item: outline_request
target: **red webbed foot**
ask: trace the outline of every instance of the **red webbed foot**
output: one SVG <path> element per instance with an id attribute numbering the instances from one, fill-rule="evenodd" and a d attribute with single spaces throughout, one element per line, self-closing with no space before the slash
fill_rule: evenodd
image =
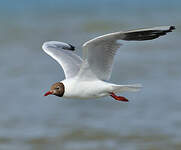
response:
<path id="1" fill-rule="evenodd" d="M 124 97 L 115 95 L 112 91 L 110 94 L 110 96 L 114 98 L 115 100 L 120 101 L 129 102 L 127 101 L 129 100 Z"/>

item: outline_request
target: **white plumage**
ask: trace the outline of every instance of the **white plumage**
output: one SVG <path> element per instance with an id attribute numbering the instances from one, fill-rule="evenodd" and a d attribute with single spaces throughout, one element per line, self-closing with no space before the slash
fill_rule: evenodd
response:
<path id="1" fill-rule="evenodd" d="M 156 27 L 152 28 L 135 30 L 124 32 L 117 32 L 108 34 L 95 38 L 84 43 L 82 47 L 83 49 L 83 59 L 81 58 L 73 52 L 74 48 L 72 45 L 61 42 L 53 41 L 45 42 L 42 47 L 45 52 L 56 60 L 62 67 L 64 71 L 65 75 L 65 80 L 61 81 L 65 87 L 65 92 L 63 96 L 67 98 L 82 98 L 80 99 L 89 98 L 96 98 L 109 95 L 114 92 L 132 91 L 136 91 L 140 89 L 141 85 L 140 84 L 132 85 L 118 85 L 109 83 L 102 80 L 109 80 L 111 75 L 112 69 L 113 60 L 117 50 L 120 48 L 121 44 L 117 43 L 118 40 L 124 40 L 131 41 L 131 40 L 135 41 L 150 40 L 157 38 L 175 29 L 175 26 L 162 26 L 160 27 Z"/>

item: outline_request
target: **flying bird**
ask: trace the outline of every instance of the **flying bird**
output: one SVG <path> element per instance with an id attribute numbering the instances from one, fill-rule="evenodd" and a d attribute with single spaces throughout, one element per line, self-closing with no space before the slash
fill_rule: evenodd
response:
<path id="1" fill-rule="evenodd" d="M 44 96 L 51 95 L 55 95 L 60 97 L 78 99 L 90 99 L 103 97 L 110 96 L 116 100 L 121 101 L 127 102 L 129 100 L 122 96 L 115 95 L 119 93 L 126 91 L 138 91 L 142 87 L 141 84 L 135 84 L 121 85 L 115 84 L 108 82 L 110 78 L 112 72 L 113 60 L 117 50 L 120 48 L 121 44 L 116 41 L 120 40 L 133 41 L 138 41 L 151 40 L 167 34 L 168 32 L 172 32 L 175 28 L 174 26 L 161 26 L 152 28 L 133 30 L 124 32 L 122 31 L 108 34 L 97 37 L 84 43 L 82 47 L 83 51 L 83 58 L 82 58 L 74 53 L 75 47 L 70 44 L 65 43 L 56 41 L 50 41 L 46 42 L 42 45 L 42 49 L 59 63 L 63 69 L 65 75 L 65 79 L 59 82 L 53 84 L 48 92 L 44 94 Z"/>

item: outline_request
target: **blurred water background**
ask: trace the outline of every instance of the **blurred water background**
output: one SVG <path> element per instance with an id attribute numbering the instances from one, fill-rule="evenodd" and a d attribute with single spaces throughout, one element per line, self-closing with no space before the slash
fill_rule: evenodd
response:
<path id="1" fill-rule="evenodd" d="M 70 1 L 56 0 L 5 0 L 1 0 L 0 5 L 0 69 L 1 67 L 0 79 L 0 150 L 113 150 L 181 150 L 181 67 L 181 9 L 181 1 L 177 0 L 154 0 L 150 1 L 140 0 L 130 1 L 132 0 L 93 0 L 89 1 L 83 0 Z M 125 103 L 115 101 L 110 97 L 102 99 L 82 101 L 83 100 L 66 100 L 53 96 L 43 97 L 43 95 L 49 88 L 52 83 L 62 80 L 64 76 L 60 66 L 51 58 L 42 51 L 41 46 L 43 42 L 50 40 L 55 40 L 70 43 L 76 47 L 76 52 L 81 55 L 81 46 L 85 41 L 102 34 L 123 30 L 127 30 L 148 27 L 160 26 L 161 25 L 176 25 L 176 30 L 168 35 L 152 41 L 140 42 L 123 42 L 124 44 L 116 55 L 111 82 L 123 84 L 134 83 L 141 83 L 144 87 L 139 93 L 123 93 L 131 102 Z"/>

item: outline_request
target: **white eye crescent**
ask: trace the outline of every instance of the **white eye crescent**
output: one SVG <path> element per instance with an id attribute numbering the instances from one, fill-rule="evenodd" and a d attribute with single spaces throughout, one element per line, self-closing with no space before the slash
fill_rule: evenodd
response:
<path id="1" fill-rule="evenodd" d="M 60 86 L 57 86 L 56 89 L 59 90 L 60 88 Z"/>

